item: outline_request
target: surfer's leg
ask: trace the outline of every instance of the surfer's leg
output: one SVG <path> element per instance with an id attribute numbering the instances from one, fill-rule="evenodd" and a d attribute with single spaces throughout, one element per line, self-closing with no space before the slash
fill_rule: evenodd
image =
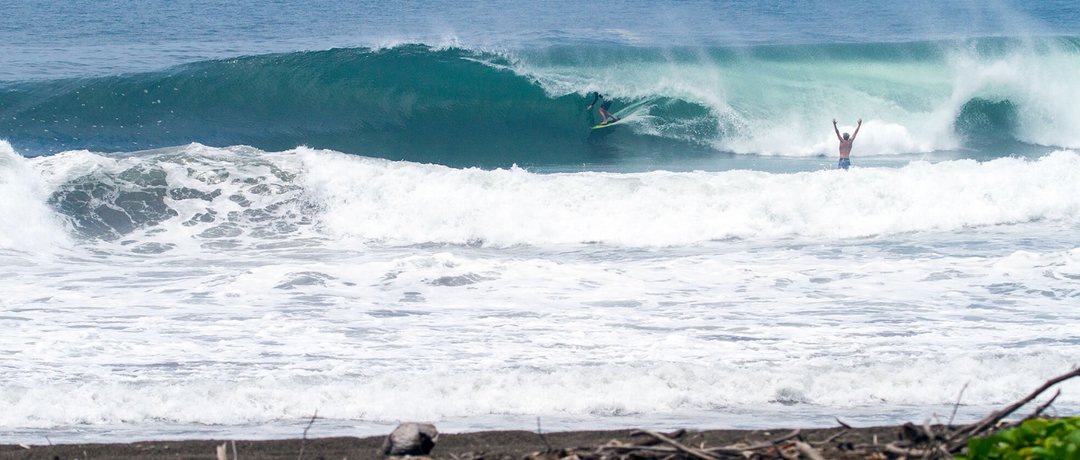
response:
<path id="1" fill-rule="evenodd" d="M 606 110 L 605 108 L 601 107 L 599 110 L 603 118 L 603 122 L 600 124 L 608 124 L 609 122 L 608 118 L 611 118 L 613 123 L 613 121 L 618 121 L 618 118 L 613 115 Z"/>

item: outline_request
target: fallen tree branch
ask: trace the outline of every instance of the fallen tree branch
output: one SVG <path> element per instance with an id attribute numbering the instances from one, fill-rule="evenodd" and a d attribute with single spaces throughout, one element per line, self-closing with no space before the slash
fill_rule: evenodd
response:
<path id="1" fill-rule="evenodd" d="M 893 443 L 889 443 L 884 446 L 885 451 L 896 454 L 910 457 L 913 456 L 923 456 L 930 452 L 929 450 L 918 449 L 912 448 L 902 448 L 898 446 Z"/>
<path id="2" fill-rule="evenodd" d="M 820 453 L 819 453 L 810 445 L 804 442 L 800 441 L 796 441 L 795 446 L 799 451 L 811 460 L 824 460 Z"/>
<path id="3" fill-rule="evenodd" d="M 1051 399 L 1044 404 L 1037 407 L 1035 411 L 1031 414 L 1024 418 L 1020 423 L 1029 420 L 1039 417 L 1057 398 L 1061 393 L 1060 388 Z"/>
<path id="4" fill-rule="evenodd" d="M 669 454 L 679 452 L 679 450 L 673 447 L 657 446 L 643 446 L 637 445 L 625 444 L 623 445 L 605 445 L 600 447 L 600 450 L 606 450 L 622 452 L 644 452 L 665 453 Z"/>
<path id="5" fill-rule="evenodd" d="M 670 445 L 683 452 L 703 460 L 719 460 L 719 458 L 705 453 L 699 450 L 680 443 L 661 434 L 645 430 L 635 430 L 635 432 L 646 434 L 665 443 Z"/>
<path id="6" fill-rule="evenodd" d="M 777 446 L 775 450 L 782 457 L 787 460 L 798 460 L 797 456 L 789 453 L 785 450 L 785 446 Z M 791 446 L 786 446 L 789 447 Z"/>
<path id="7" fill-rule="evenodd" d="M 796 437 L 801 433 L 801 429 L 795 429 L 790 433 L 773 440 L 763 442 L 747 446 L 748 447 L 736 447 L 730 446 L 705 449 L 703 451 L 710 454 L 716 453 L 731 454 L 740 454 L 766 448 L 775 448 L 783 442 Z"/>
<path id="8" fill-rule="evenodd" d="M 796 437 L 800 435 L 802 429 L 795 429 L 789 434 L 776 439 L 771 441 L 772 444 L 778 444 L 780 443 Z"/>
<path id="9" fill-rule="evenodd" d="M 299 451 L 298 460 L 302 460 L 302 458 L 306 441 L 306 437 L 309 430 L 312 426 L 314 422 L 317 417 L 317 408 L 309 423 L 305 429 L 304 429 L 300 447 Z"/>
<path id="10" fill-rule="evenodd" d="M 810 442 L 811 445 L 826 445 L 844 435 L 848 433 L 848 429 L 844 429 L 836 434 L 825 439 L 825 440 L 817 442 Z"/>
<path id="11" fill-rule="evenodd" d="M 1075 377 L 1080 376 L 1080 366 L 1070 372 L 1059 376 L 1049 380 L 1029 395 L 1014 403 L 1000 410 L 995 412 L 978 422 L 966 426 L 954 434 L 954 438 L 949 443 L 947 448 L 949 452 L 954 453 L 958 452 L 966 446 L 968 440 L 981 434 L 995 425 L 1000 421 L 1020 408 L 1030 402 L 1051 387 L 1061 382 Z"/>
<path id="12" fill-rule="evenodd" d="M 537 418 L 537 433 L 540 438 L 547 448 L 548 451 L 552 451 L 553 449 L 551 445 L 546 438 L 543 433 L 541 429 L 541 420 L 539 416 Z"/>
<path id="13" fill-rule="evenodd" d="M 929 440 L 930 444 L 931 443 L 938 439 L 938 435 L 934 433 L 930 424 L 930 419 L 925 419 L 922 427 Z"/>
<path id="14" fill-rule="evenodd" d="M 964 393 L 970 382 L 966 382 L 962 387 L 959 393 L 957 400 L 955 404 L 951 415 L 947 424 L 950 428 L 958 409 L 961 400 Z"/>
<path id="15" fill-rule="evenodd" d="M 848 424 L 842 421 L 837 417 L 835 419 L 837 423 L 841 426 L 846 429 L 852 429 L 852 427 Z"/>

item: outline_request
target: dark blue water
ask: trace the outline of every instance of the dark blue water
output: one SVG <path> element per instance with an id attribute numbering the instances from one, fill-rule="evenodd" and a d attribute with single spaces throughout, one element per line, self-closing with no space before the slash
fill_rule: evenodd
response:
<path id="1" fill-rule="evenodd" d="M 809 43 L 864 43 L 931 40 L 985 36 L 1080 35 L 1080 5 L 1071 0 L 969 2 L 918 0 L 910 2 L 862 1 L 797 1 L 584 2 L 561 0 L 547 2 L 433 1 L 391 3 L 371 1 L 249 1 L 222 2 L 195 0 L 160 2 L 109 0 L 91 2 L 3 1 L 4 18 L 0 26 L 0 81 L 150 70 L 185 62 L 241 55 L 400 43 L 458 43 L 468 46 L 516 47 L 607 43 L 640 46 L 718 46 Z"/>

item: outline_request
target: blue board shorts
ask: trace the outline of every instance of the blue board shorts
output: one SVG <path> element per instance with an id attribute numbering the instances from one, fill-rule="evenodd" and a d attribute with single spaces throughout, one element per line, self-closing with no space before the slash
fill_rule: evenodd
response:
<path id="1" fill-rule="evenodd" d="M 606 100 L 601 103 L 600 107 L 606 110 L 610 109 L 612 102 L 611 100 Z"/>
<path id="2" fill-rule="evenodd" d="M 848 170 L 850 165 L 850 159 L 848 158 L 840 158 L 839 161 L 838 165 L 838 169 L 841 169 Z"/>

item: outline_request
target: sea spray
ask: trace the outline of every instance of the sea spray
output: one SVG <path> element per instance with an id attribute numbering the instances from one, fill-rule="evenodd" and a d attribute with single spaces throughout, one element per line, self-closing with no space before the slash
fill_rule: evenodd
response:
<path id="1" fill-rule="evenodd" d="M 27 160 L 16 153 L 8 142 L 0 139 L 0 250 L 35 252 L 49 251 L 66 243 L 69 236 L 63 222 L 62 217 L 46 204 L 49 189 L 39 172 L 27 164 Z"/>

